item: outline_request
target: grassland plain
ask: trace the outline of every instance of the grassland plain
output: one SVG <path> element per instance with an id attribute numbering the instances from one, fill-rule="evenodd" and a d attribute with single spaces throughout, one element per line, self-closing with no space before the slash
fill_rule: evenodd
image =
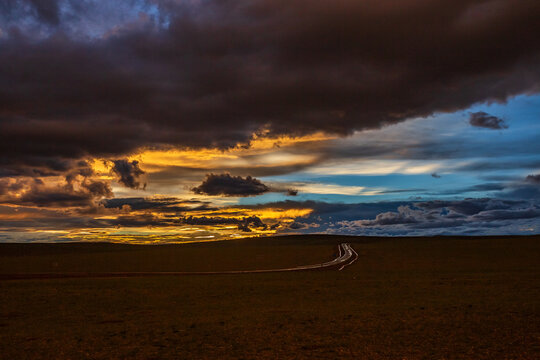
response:
<path id="1" fill-rule="evenodd" d="M 68 271 L 102 272 L 111 271 L 207 271 L 283 267 L 327 261 L 333 257 L 340 242 L 350 242 L 361 257 L 344 271 L 318 271 L 262 274 L 26 280 L 0 280 L 0 359 L 338 359 L 540 359 L 540 237 L 454 238 L 394 238 L 390 239 L 317 236 L 293 236 L 197 244 L 157 246 L 136 246 L 109 244 L 0 244 L 0 273 Z"/>

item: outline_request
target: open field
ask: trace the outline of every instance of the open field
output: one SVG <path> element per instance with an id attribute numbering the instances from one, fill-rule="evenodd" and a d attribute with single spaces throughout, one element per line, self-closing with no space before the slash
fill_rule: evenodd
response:
<path id="1" fill-rule="evenodd" d="M 249 239 L 203 243 L 194 243 L 179 245 L 133 245 L 102 243 L 71 243 L 51 245 L 47 244 L 6 244 L 0 245 L 2 261 L 0 265 L 0 274 L 13 273 L 60 272 L 109 272 L 150 271 L 177 271 L 184 272 L 244 270 L 281 268 L 328 261 L 337 255 L 337 241 L 335 248 L 327 243 L 312 243 L 306 248 L 306 244 L 286 238 L 270 240 L 266 238 L 256 241 Z"/>
<path id="2" fill-rule="evenodd" d="M 323 262 L 335 258 L 339 242 L 351 243 L 360 256 L 358 261 L 343 271 L 317 271 L 263 274 L 26 280 L 0 280 L 0 358 L 11 359 L 107 359 L 111 358 L 152 359 L 172 358 L 177 359 L 284 359 L 350 358 L 362 359 L 540 359 L 540 237 L 460 238 L 414 238 L 388 239 L 317 236 L 299 236 L 196 244 L 157 246 L 137 246 L 106 244 L 0 244 L 0 273 L 143 271 L 210 271 L 284 267 Z"/>

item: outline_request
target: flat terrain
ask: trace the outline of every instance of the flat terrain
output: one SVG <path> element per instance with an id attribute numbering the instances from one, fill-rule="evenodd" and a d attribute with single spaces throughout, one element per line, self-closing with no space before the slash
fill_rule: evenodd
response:
<path id="1" fill-rule="evenodd" d="M 337 255 L 337 243 L 351 243 L 359 255 L 358 261 L 341 271 L 315 271 L 259 274 L 24 280 L 0 280 L 0 359 L 164 359 L 318 359 L 540 359 L 540 237 L 460 238 L 399 238 L 388 239 L 318 236 L 287 237 L 195 244 L 158 246 L 136 246 L 109 244 L 0 244 L 0 274 L 79 271 L 95 273 L 114 271 L 213 271 L 287 267 L 329 261 Z"/>

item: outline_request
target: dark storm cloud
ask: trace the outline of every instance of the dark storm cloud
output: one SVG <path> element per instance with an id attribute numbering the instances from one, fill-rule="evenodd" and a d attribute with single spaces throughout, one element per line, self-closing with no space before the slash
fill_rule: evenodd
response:
<path id="1" fill-rule="evenodd" d="M 154 4 L 159 14 L 148 13 L 101 32 L 95 16 L 86 21 L 85 14 L 97 14 L 105 1 L 78 7 L 71 1 L 69 18 L 63 15 L 55 1 L 31 1 L 37 19 L 49 30 L 35 34 L 25 18 L 17 19 L 22 2 L 11 2 L 10 22 L 0 23 L 0 150 L 4 161 L 26 162 L 38 153 L 43 158 L 75 158 L 87 155 L 114 158 L 144 146 L 226 147 L 248 141 L 254 131 L 265 128 L 272 134 L 302 134 L 320 131 L 338 134 L 379 127 L 409 118 L 462 109 L 481 101 L 503 101 L 514 94 L 538 92 L 540 76 L 539 2 L 535 0 L 451 1 L 386 0 L 342 1 L 277 0 L 178 2 L 167 1 L 121 2 L 145 9 Z M 110 21 L 108 14 L 102 13 L 103 22 Z M 84 39 L 84 28 L 90 35 Z"/>
<path id="2" fill-rule="evenodd" d="M 503 119 L 497 117 L 481 111 L 482 112 L 476 112 L 470 114 L 469 122 L 472 126 L 486 128 L 495 130 L 500 129 L 504 129 L 508 128 L 508 126 Z"/>
<path id="3" fill-rule="evenodd" d="M 134 160 L 130 162 L 127 160 L 122 159 L 120 160 L 112 160 L 113 166 L 112 170 L 118 177 L 118 181 L 124 185 L 129 188 L 136 189 L 140 187 L 139 177 L 146 173 L 140 169 L 138 161 Z M 142 188 L 146 187 L 145 183 Z"/>
<path id="4" fill-rule="evenodd" d="M 229 174 L 208 174 L 202 183 L 202 184 L 192 189 L 195 194 L 207 195 L 240 196 L 253 196 L 262 194 L 271 190 L 270 188 L 257 179 L 250 176 L 244 178 L 240 176 L 232 176 Z"/>

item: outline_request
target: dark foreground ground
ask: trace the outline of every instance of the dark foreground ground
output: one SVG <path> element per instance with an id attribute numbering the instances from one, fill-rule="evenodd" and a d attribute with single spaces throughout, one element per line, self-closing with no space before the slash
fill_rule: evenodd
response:
<path id="1" fill-rule="evenodd" d="M 18 244 L 0 244 L 0 274 L 79 271 L 88 272 L 128 271 L 208 271 L 283 267 L 327 261 L 333 257 L 338 242 L 351 242 L 360 256 L 358 261 L 343 271 L 321 271 L 262 274 L 25 280 L 0 280 L 0 359 L 344 359 L 540 359 L 540 237 L 468 238 L 372 239 L 314 236 L 300 236 L 172 246 L 136 246 L 105 244 L 26 245 Z"/>

